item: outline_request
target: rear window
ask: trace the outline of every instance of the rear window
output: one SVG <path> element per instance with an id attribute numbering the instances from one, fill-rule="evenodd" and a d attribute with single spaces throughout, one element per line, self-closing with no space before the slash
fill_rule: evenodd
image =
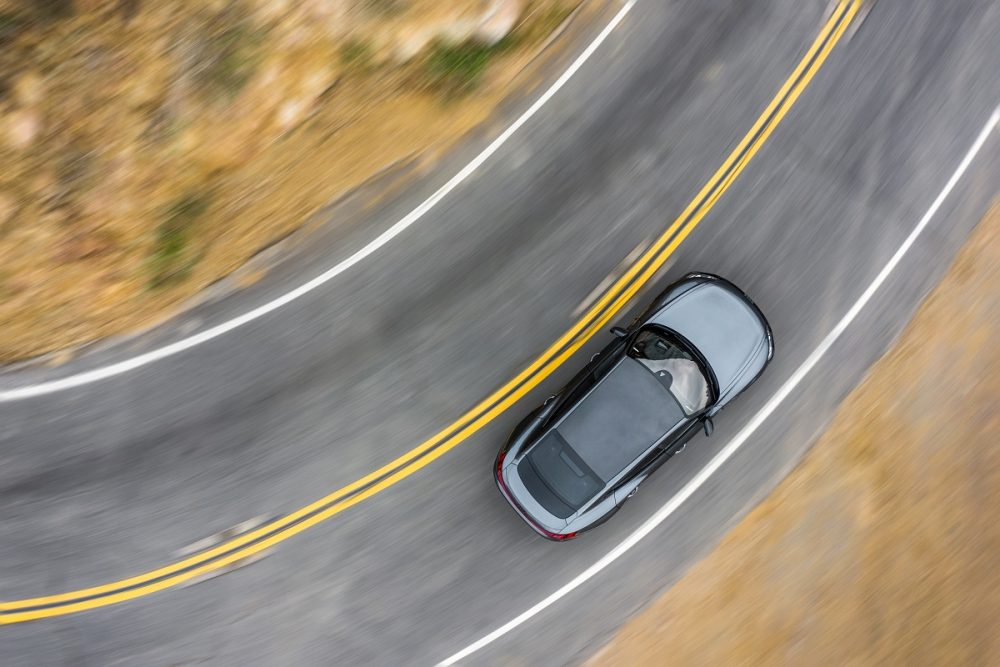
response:
<path id="1" fill-rule="evenodd" d="M 559 434 L 557 430 L 553 430 L 531 450 L 526 459 L 544 485 L 558 498 L 575 511 L 592 498 L 603 488 L 604 483 L 583 461 Z"/>

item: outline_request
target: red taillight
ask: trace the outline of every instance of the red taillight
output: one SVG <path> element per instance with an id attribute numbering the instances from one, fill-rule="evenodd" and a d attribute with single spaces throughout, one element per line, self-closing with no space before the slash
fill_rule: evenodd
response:
<path id="1" fill-rule="evenodd" d="M 498 480 L 502 481 L 502 477 L 501 475 L 503 463 L 506 455 L 506 451 L 501 451 L 498 455 L 496 461 L 496 473 Z"/>
<path id="2" fill-rule="evenodd" d="M 556 540 L 566 540 L 574 538 L 577 534 L 576 532 L 572 532 L 563 534 L 551 533 L 547 531 L 544 531 L 549 538 Z"/>

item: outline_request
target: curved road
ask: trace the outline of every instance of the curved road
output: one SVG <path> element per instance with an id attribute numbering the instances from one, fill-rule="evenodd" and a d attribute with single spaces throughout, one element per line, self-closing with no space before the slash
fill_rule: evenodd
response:
<path id="1" fill-rule="evenodd" d="M 431 664 L 447 658 L 537 603 L 608 553 L 700 472 L 800 367 L 877 277 L 940 194 L 1000 102 L 1000 7 L 990 0 L 879 0 L 861 25 L 845 0 L 825 22 L 826 0 L 637 1 L 574 76 L 484 162 L 412 226 L 344 273 L 265 316 L 175 355 L 99 381 L 0 402 L 0 620 L 25 621 L 0 628 L 0 665 L 350 664 Z M 612 313 L 594 291 L 623 275 L 622 290 L 647 295 L 691 269 L 728 276 L 755 298 L 775 328 L 777 356 L 762 380 L 719 418 L 714 436 L 698 439 L 648 482 L 611 523 L 565 546 L 538 540 L 503 503 L 490 480 L 490 463 L 510 427 L 605 342 L 605 334 L 571 336 L 534 375 L 472 424 L 458 423 L 447 438 L 432 438 L 529 366 L 582 317 L 601 330 L 631 315 L 643 296 Z M 582 660 L 632 612 L 676 578 L 795 463 L 837 406 L 909 317 L 1000 188 L 1000 133 L 993 130 L 894 272 L 821 360 L 743 446 L 640 544 L 571 594 L 466 659 L 469 664 L 557 664 Z M 329 215 L 366 219 L 346 232 L 323 230 L 295 248 L 260 284 L 193 310 L 154 332 L 92 351 L 59 368 L 25 368 L 0 376 L 0 393 L 90 371 L 201 332 L 279 297 L 353 253 L 414 209 L 482 150 L 485 140 L 471 137 L 434 174 L 372 210 L 346 204 Z M 181 549 L 257 516 L 300 531 L 220 576 L 195 576 L 205 550 L 183 571 Z M 648 281 L 629 281 L 638 252 L 662 237 Z M 429 441 L 400 467 L 353 490 L 350 485 Z M 347 487 L 307 518 L 294 512 Z M 139 576 L 88 594 L 77 591 Z"/>

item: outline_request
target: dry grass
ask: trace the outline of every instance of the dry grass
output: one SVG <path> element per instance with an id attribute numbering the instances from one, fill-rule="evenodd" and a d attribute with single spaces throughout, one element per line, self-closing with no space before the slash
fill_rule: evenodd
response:
<path id="1" fill-rule="evenodd" d="M 256 0 L 137 2 L 133 0 L 0 0 L 0 322 L 0 364 L 152 324 L 205 286 L 235 270 L 259 250 L 303 224 L 317 209 L 395 162 L 416 154 L 434 154 L 488 117 L 559 17 L 579 0 L 532 0 L 526 4 L 525 21 L 500 48 L 454 53 L 425 36 L 483 8 L 481 0 L 301 0 Z M 396 52 L 404 44 L 418 44 L 420 52 L 407 60 Z"/>
<path id="2" fill-rule="evenodd" d="M 870 376 L 844 403 L 830 428 L 798 468 L 709 555 L 651 607 L 630 622 L 592 662 L 596 665 L 877 665 L 1000 665 L 1000 522 L 1000 280 L 1000 206 L 981 224 L 940 286 L 928 298 L 894 349 L 873 368 Z"/>

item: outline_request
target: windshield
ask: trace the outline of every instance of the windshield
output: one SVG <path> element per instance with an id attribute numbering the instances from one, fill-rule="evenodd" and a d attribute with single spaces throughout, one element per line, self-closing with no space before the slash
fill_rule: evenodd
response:
<path id="1" fill-rule="evenodd" d="M 552 430 L 531 451 L 527 458 L 531 466 L 544 485 L 560 500 L 574 511 L 592 498 L 603 488 L 604 484 L 567 443 L 556 430 Z M 569 513 L 553 512 L 557 516 L 566 517 Z"/>
<path id="2" fill-rule="evenodd" d="M 699 364 L 691 354 L 661 331 L 646 329 L 639 333 L 629 351 L 629 356 L 638 361 L 654 374 L 678 402 L 686 415 L 690 415 L 704 408 L 710 400 L 710 385 Z"/>

